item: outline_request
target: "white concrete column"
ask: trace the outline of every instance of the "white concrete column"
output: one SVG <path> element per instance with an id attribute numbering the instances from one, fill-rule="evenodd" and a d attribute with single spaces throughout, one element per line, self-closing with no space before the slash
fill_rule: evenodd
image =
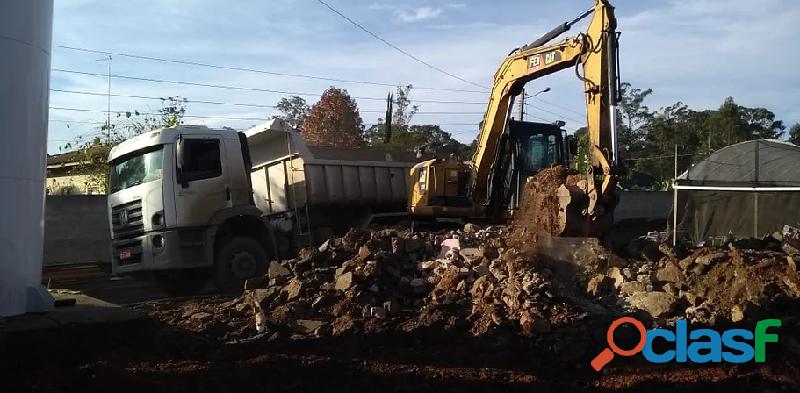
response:
<path id="1" fill-rule="evenodd" d="M 0 317 L 52 309 L 52 298 L 40 286 L 43 255 L 43 235 L 46 155 L 53 10 L 53 0 L 1 0 L 0 5 L 0 303 Z"/>

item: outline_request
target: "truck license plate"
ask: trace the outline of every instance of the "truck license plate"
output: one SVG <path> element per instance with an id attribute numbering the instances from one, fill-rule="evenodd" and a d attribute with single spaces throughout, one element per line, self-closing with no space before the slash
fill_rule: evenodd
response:
<path id="1" fill-rule="evenodd" d="M 132 252 L 130 248 L 124 248 L 119 251 L 119 258 L 122 260 L 127 259 L 131 257 Z"/>

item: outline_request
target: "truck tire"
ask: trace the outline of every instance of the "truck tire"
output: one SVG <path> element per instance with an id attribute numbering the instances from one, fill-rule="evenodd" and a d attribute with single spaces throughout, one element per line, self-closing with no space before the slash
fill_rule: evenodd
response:
<path id="1" fill-rule="evenodd" d="M 244 287 L 244 281 L 249 278 L 265 275 L 267 266 L 267 253 L 257 240 L 247 237 L 234 237 L 227 240 L 218 251 L 215 259 L 214 274 L 214 281 L 219 291 L 226 292 L 242 292 Z"/>

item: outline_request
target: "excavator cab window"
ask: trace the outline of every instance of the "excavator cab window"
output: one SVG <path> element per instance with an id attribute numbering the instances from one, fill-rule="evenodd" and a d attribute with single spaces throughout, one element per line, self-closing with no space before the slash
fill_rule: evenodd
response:
<path id="1" fill-rule="evenodd" d="M 528 136 L 524 149 L 523 164 L 523 171 L 534 173 L 539 170 L 561 162 L 559 151 L 561 145 L 557 139 L 556 135 L 536 134 Z"/>

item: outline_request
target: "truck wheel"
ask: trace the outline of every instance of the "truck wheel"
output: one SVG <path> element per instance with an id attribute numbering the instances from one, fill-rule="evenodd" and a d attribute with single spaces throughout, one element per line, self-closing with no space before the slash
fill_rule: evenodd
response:
<path id="1" fill-rule="evenodd" d="M 209 277 L 207 270 L 191 269 L 181 269 L 179 270 L 155 271 L 153 277 L 156 285 L 170 296 L 176 296 L 178 297 L 195 295 L 202 291 L 208 282 Z"/>
<path id="2" fill-rule="evenodd" d="M 235 237 L 226 241 L 217 253 L 215 260 L 215 271 L 214 280 L 219 290 L 226 292 L 242 292 L 244 287 L 244 281 L 249 278 L 255 277 L 266 273 L 267 261 L 267 256 L 262 246 L 254 239 L 247 237 Z"/>

